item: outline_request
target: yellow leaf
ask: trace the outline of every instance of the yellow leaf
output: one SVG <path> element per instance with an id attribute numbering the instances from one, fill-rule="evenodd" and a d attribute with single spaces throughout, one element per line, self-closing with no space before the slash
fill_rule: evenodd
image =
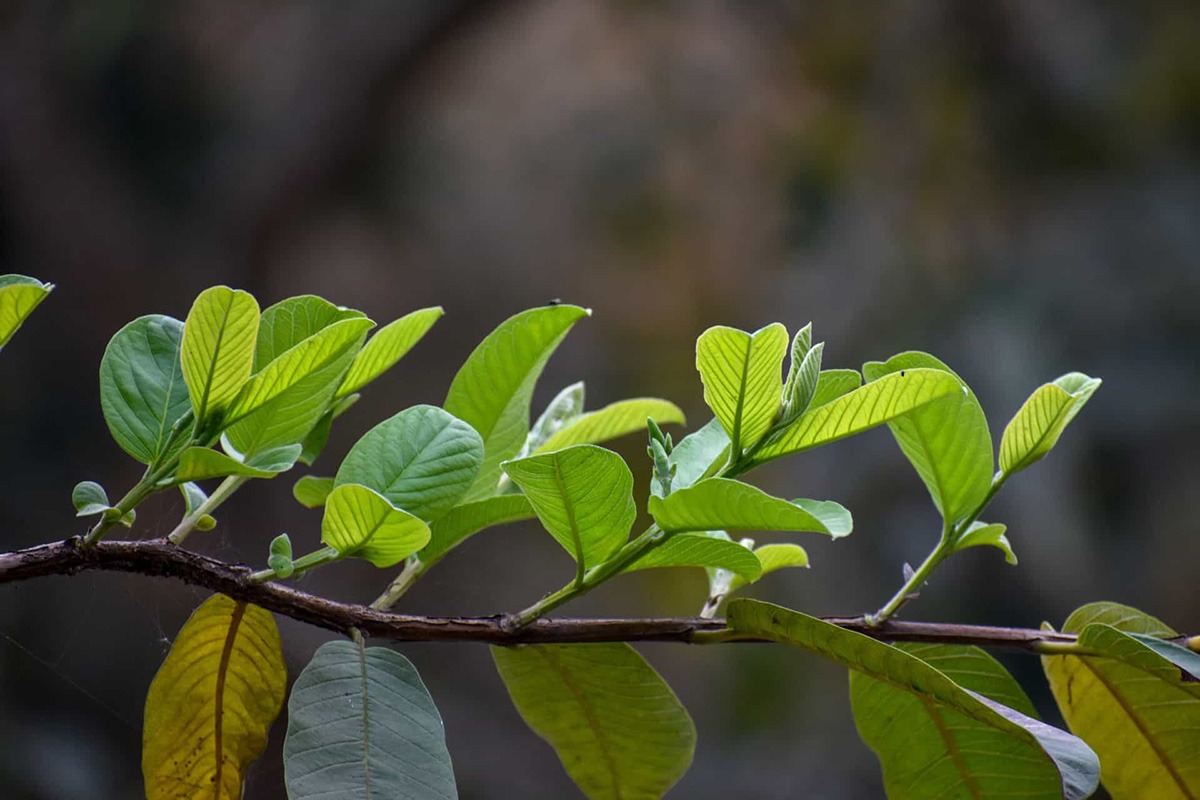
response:
<path id="1" fill-rule="evenodd" d="M 183 627 L 149 689 L 145 711 L 143 743 L 143 771 L 147 800 L 240 800 L 244 771 L 265 749 L 268 730 L 282 708 L 286 687 L 286 673 L 278 630 L 271 614 L 263 609 L 216 594 L 198 608 Z"/>

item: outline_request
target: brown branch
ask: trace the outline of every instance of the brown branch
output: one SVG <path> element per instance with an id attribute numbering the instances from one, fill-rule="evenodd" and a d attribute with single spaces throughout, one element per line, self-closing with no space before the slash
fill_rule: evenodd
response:
<path id="1" fill-rule="evenodd" d="M 501 616 L 480 618 L 412 616 L 378 611 L 365 606 L 335 602 L 277 583 L 257 583 L 251 580 L 252 568 L 235 565 L 182 549 L 164 539 L 147 541 L 107 541 L 85 548 L 77 537 L 0 555 L 0 585 L 51 575 L 73 575 L 86 570 L 114 571 L 173 578 L 248 602 L 293 619 L 344 634 L 355 628 L 371 636 L 398 641 L 465 641 L 498 644 L 666 641 L 692 643 L 698 634 L 726 630 L 724 621 L 699 618 L 581 619 L 542 619 L 517 632 L 504 627 Z M 971 644 L 1035 652 L 1039 642 L 1074 643 L 1075 635 L 1032 629 L 893 621 L 872 629 L 860 618 L 825 618 L 828 622 L 884 640 Z"/>

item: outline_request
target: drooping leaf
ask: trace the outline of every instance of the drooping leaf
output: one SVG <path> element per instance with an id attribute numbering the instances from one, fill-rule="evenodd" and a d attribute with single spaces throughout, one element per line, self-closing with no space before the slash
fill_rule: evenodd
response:
<path id="1" fill-rule="evenodd" d="M 791 502 L 774 497 L 751 485 L 727 478 L 707 478 L 690 487 L 676 491 L 666 498 L 650 497 L 647 508 L 662 530 L 670 532 L 725 530 L 800 531 L 824 533 L 836 538 L 850 534 L 852 527 L 852 516 L 843 506 L 831 501 L 796 500 Z"/>
<path id="2" fill-rule="evenodd" d="M 936 507 L 948 524 L 953 524 L 977 509 L 989 492 L 993 471 L 992 443 L 986 417 L 974 393 L 963 383 L 965 392 L 952 394 L 929 403 L 892 420 L 888 424 L 899 446 L 925 484 Z M 868 381 L 875 381 L 887 375 L 918 368 L 939 369 L 958 377 L 947 365 L 929 354 L 914 351 L 899 354 L 884 362 L 869 362 L 862 367 Z"/>
<path id="3" fill-rule="evenodd" d="M 1039 388 L 1030 396 L 1005 429 L 1000 448 L 1000 469 L 1010 475 L 1024 469 L 1044 457 L 1055 445 L 1065 429 L 1100 386 L 1102 380 L 1079 373 L 1069 373 Z"/>
<path id="4" fill-rule="evenodd" d="M 669 457 L 669 461 L 676 471 L 672 484 L 672 491 L 689 487 L 723 463 L 727 457 L 730 443 L 727 435 L 719 420 L 714 418 L 705 425 L 682 439 L 674 448 Z M 664 488 L 655 474 L 651 477 L 651 494 L 658 497 L 665 497 Z"/>
<path id="5" fill-rule="evenodd" d="M 902 740 L 913 752 L 896 754 L 889 748 L 884 766 L 889 798 L 968 797 L 1062 797 L 1071 800 L 1089 797 L 1098 786 L 1099 764 L 1094 753 L 1079 739 L 953 682 L 951 678 L 903 650 L 809 616 L 773 605 L 744 599 L 731 602 L 725 619 L 737 632 L 796 646 L 837 662 L 906 696 L 894 705 L 887 698 L 866 697 L 883 708 L 864 734 L 871 745 L 905 731 L 912 732 Z M 915 779 L 909 759 L 922 761 L 929 782 Z M 894 734 L 881 727 L 894 718 L 896 730 Z M 885 718 L 883 709 L 896 714 Z"/>
<path id="6" fill-rule="evenodd" d="M 424 520 L 433 520 L 461 501 L 475 479 L 484 458 L 484 445 L 479 435 L 470 425 L 439 408 L 427 405 L 417 405 L 404 410 L 377 425 L 361 437 L 346 456 L 335 477 L 335 485 L 354 483 L 369 487 L 382 495 L 394 505 Z"/>
<path id="7" fill-rule="evenodd" d="M 523 491 L 543 525 L 581 566 L 590 567 L 602 562 L 626 542 L 636 514 L 632 492 L 633 478 L 628 466 L 616 453 L 593 445 L 577 445 L 571 447 L 504 463 L 504 470 Z"/>
<path id="8" fill-rule="evenodd" d="M 223 286 L 208 288 L 196 298 L 184 324 L 181 351 L 182 371 L 196 419 L 203 425 L 224 412 L 237 396 L 251 375 L 260 317 L 258 303 L 249 293 Z"/>
<path id="9" fill-rule="evenodd" d="M 300 504 L 308 508 L 316 508 L 324 505 L 335 484 L 334 477 L 319 477 L 307 475 L 297 480 L 293 487 L 293 496 Z"/>
<path id="10" fill-rule="evenodd" d="M 788 348 L 788 333 L 782 324 L 773 323 L 752 334 L 734 328 L 719 326 L 709 328 L 698 338 L 696 348 L 696 364 L 704 385 L 704 399 L 728 434 L 735 454 L 754 446 L 772 426 L 780 409 L 783 385 L 782 362 Z"/>
<path id="11" fill-rule="evenodd" d="M 428 331 L 444 312 L 440 305 L 411 312 L 380 329 L 366 344 L 356 356 L 335 397 L 340 399 L 358 391 L 373 381 L 397 363 Z"/>
<path id="12" fill-rule="evenodd" d="M 185 507 L 185 515 L 189 516 L 196 512 L 208 499 L 208 496 L 201 487 L 192 482 L 184 482 L 179 484 L 179 488 L 184 499 Z"/>
<path id="13" fill-rule="evenodd" d="M 435 561 L 470 536 L 488 527 L 533 518 L 535 514 L 527 498 L 519 494 L 510 494 L 462 504 L 453 508 L 430 524 L 431 534 L 430 543 L 417 554 L 420 560 L 427 563 Z"/>
<path id="14" fill-rule="evenodd" d="M 858 371 L 847 369 L 831 369 L 821 371 L 814 394 L 807 409 L 815 409 L 828 403 L 862 386 L 862 376 Z"/>
<path id="15" fill-rule="evenodd" d="M 599 410 L 582 414 L 561 428 L 534 452 L 545 452 L 579 444 L 597 444 L 635 432 L 645 432 L 647 417 L 662 425 L 670 423 L 685 424 L 685 418 L 681 409 L 671 402 L 654 398 L 636 398 L 613 403 Z"/>
<path id="16" fill-rule="evenodd" d="M 1099 653 L 1103 657 L 1047 656 L 1041 660 L 1058 706 L 1072 731 L 1089 743 L 1100 755 L 1103 784 L 1115 800 L 1140 799 L 1168 800 L 1200 796 L 1200 683 L 1185 681 L 1179 666 L 1133 635 L 1172 636 L 1175 632 L 1160 621 L 1133 608 L 1112 603 L 1092 603 L 1072 613 L 1063 628 L 1066 632 L 1079 634 L 1079 645 Z"/>
<path id="17" fill-rule="evenodd" d="M 76 510 L 76 516 L 80 517 L 106 513 L 110 506 L 106 492 L 100 484 L 92 481 L 84 481 L 77 484 L 72 491 L 72 502 Z"/>
<path id="18" fill-rule="evenodd" d="M 278 630 L 271 615 L 261 608 L 215 594 L 194 612 L 179 633 L 151 685 L 146 699 L 142 765 L 147 800 L 172 800 L 203 797 L 218 800 L 239 800 L 246 767 L 264 751 L 268 730 L 282 708 L 286 687 L 286 672 Z"/>
<path id="19" fill-rule="evenodd" d="M 1002 551 L 1005 555 L 1006 562 L 1011 565 L 1016 565 L 1018 561 L 1006 536 L 1006 526 L 1002 524 L 989 524 L 975 521 L 964 534 L 953 546 L 953 552 L 976 546 L 992 546 Z"/>
<path id="20" fill-rule="evenodd" d="M 324 644 L 298 677 L 288 703 L 289 721 L 283 752 L 285 782 L 290 800 L 362 800 L 368 798 L 428 798 L 432 800 L 455 800 L 458 795 L 440 714 L 414 666 L 400 654 L 382 647 L 364 648 L 343 640 Z"/>
<path id="21" fill-rule="evenodd" d="M 190 447 L 180 453 L 179 464 L 174 478 L 174 482 L 192 482 L 230 476 L 238 476 L 250 478 L 273 478 L 278 472 L 257 468 L 212 449 L 197 447 Z"/>
<path id="22" fill-rule="evenodd" d="M 257 336 L 253 371 L 257 373 L 281 355 L 310 337 L 338 322 L 350 319 L 366 317 L 362 312 L 337 306 L 323 298 L 313 295 L 302 295 L 289 298 L 274 304 L 263 310 Z"/>
<path id="23" fill-rule="evenodd" d="M 306 465 L 311 466 L 324 449 L 329 439 L 333 422 L 361 399 L 361 394 L 351 394 L 337 401 L 327 409 L 302 442 L 302 453 L 298 460 Z"/>
<path id="24" fill-rule="evenodd" d="M 148 315 L 130 322 L 114 335 L 108 344 L 100 366 L 100 400 L 105 420 L 114 439 L 130 456 L 145 464 L 155 463 L 174 454 L 164 452 L 173 427 L 189 410 L 190 402 L 181 367 L 180 353 L 184 324 L 164 315 Z M 186 444 L 186 437 L 179 437 L 178 448 Z"/>
<path id="25" fill-rule="evenodd" d="M 342 555 L 362 558 L 381 568 L 390 567 L 424 547 L 429 542 L 430 534 L 428 525 L 417 517 L 392 505 L 386 497 L 365 486 L 354 484 L 340 484 L 327 497 L 322 525 L 322 541 Z"/>
<path id="26" fill-rule="evenodd" d="M 28 317 L 53 289 L 54 285 L 26 276 L 12 274 L 0 275 L 0 349 L 8 342 Z"/>
<path id="27" fill-rule="evenodd" d="M 444 405 L 447 411 L 469 424 L 482 436 L 485 448 L 484 462 L 473 485 L 463 499 L 469 501 L 481 499 L 494 495 L 501 472 L 500 463 L 515 456 L 524 444 L 529 428 L 530 402 L 535 384 L 551 354 L 576 322 L 591 312 L 586 309 L 570 305 L 557 305 L 525 311 L 509 318 L 483 340 L 468 358 L 453 380 Z"/>
<path id="28" fill-rule="evenodd" d="M 631 571 L 661 567 L 690 567 L 719 568 L 731 572 L 749 582 L 755 581 L 762 575 L 762 565 L 752 551 L 738 543 L 701 534 L 682 533 L 672 536 L 659 546 L 637 559 L 624 570 Z"/>
<path id="29" fill-rule="evenodd" d="M 956 377 L 941 370 L 913 369 L 883 377 L 820 406 L 813 407 L 790 425 L 768 438 L 755 454 L 755 464 L 840 440 L 887 422 L 937 399 L 963 391 L 963 387 Z"/>
<path id="30" fill-rule="evenodd" d="M 807 568 L 809 564 L 809 559 L 806 551 L 798 545 L 789 543 L 763 545 L 753 551 L 760 563 L 762 577 L 777 570 L 787 568 Z M 736 576 L 728 583 L 727 596 L 750 583 L 741 576 Z"/>
<path id="31" fill-rule="evenodd" d="M 519 713 L 532 730 L 555 750 L 568 774 L 590 800 L 653 800 L 661 797 L 685 774 L 693 758 L 696 736 L 694 725 L 682 704 L 656 671 L 630 646 L 621 642 L 596 644 L 534 645 L 511 648 L 492 647 L 492 653 L 499 673 Z"/>

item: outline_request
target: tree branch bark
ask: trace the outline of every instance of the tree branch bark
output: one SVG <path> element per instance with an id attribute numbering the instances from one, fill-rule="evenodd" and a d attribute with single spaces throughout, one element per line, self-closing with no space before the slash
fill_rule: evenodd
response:
<path id="1" fill-rule="evenodd" d="M 397 641 L 458 641 L 506 645 L 540 643 L 631 642 L 653 641 L 695 643 L 697 634 L 726 631 L 724 620 L 696 618 L 542 619 L 516 632 L 503 626 L 503 617 L 426 617 L 383 612 L 361 605 L 336 602 L 277 583 L 258 583 L 249 579 L 254 570 L 244 565 L 227 563 L 177 547 L 165 539 L 142 541 L 104 541 L 85 549 L 79 536 L 65 540 L 0 555 L 0 585 L 46 576 L 72 575 L 89 570 L 115 571 L 176 579 L 258 605 L 283 616 L 344 634 L 355 628 L 367 635 Z M 826 617 L 825 621 L 883 640 L 969 644 L 1034 652 L 1042 642 L 1074 643 L 1075 635 L 1034 629 L 894 621 L 872 628 L 860 618 Z"/>

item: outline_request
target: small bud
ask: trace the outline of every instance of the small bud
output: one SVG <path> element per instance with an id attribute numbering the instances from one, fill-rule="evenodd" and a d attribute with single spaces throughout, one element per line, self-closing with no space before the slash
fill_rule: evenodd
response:
<path id="1" fill-rule="evenodd" d="M 204 514 L 197 518 L 195 525 L 195 528 L 200 531 L 212 531 L 216 526 L 217 522 L 215 518 L 208 514 Z"/>

